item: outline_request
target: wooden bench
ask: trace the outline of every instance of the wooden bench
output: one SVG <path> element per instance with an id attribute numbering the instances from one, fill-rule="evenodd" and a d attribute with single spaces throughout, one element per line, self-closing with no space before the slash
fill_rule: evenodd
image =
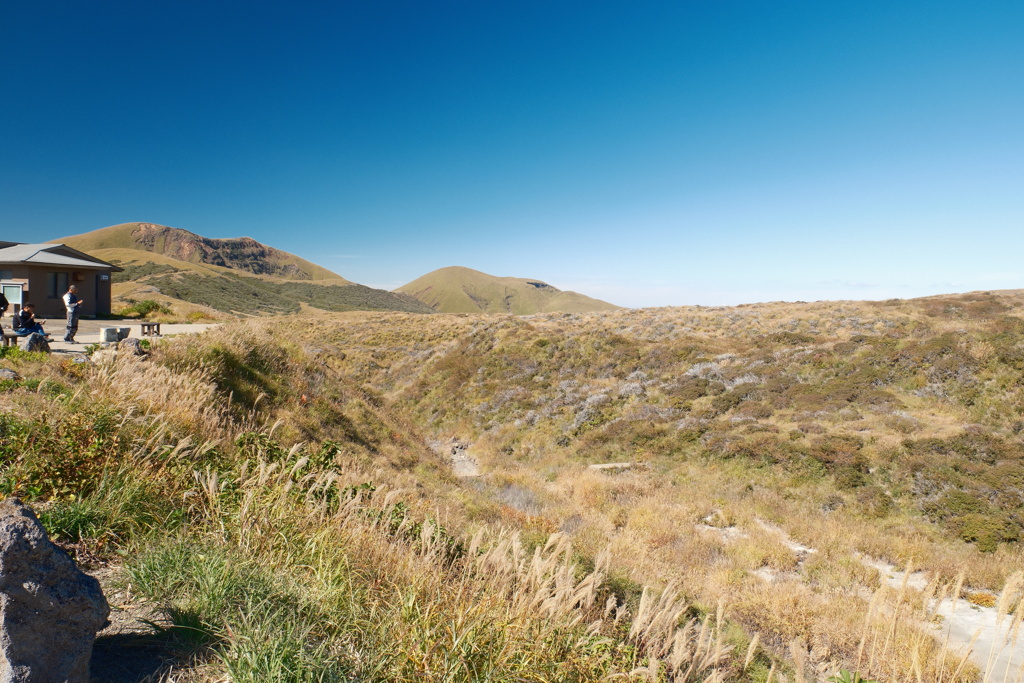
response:
<path id="1" fill-rule="evenodd" d="M 11 330 L 7 329 L 2 329 L 2 346 L 5 347 L 11 346 L 15 347 L 18 345 L 18 341 L 21 337 Z"/>
<path id="2" fill-rule="evenodd" d="M 141 328 L 140 336 L 161 336 L 160 328 L 161 324 L 157 322 L 144 322 L 140 324 Z"/>

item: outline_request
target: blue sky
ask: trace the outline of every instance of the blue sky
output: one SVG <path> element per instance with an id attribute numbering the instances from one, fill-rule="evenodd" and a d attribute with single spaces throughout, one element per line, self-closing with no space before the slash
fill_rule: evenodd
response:
<path id="1" fill-rule="evenodd" d="M 23 241 L 51 239 L 133 220 L 177 226 L 210 237 L 248 236 L 297 254 L 361 283 L 392 288 L 443 265 L 464 265 L 498 275 L 533 277 L 627 306 L 734 303 L 786 299 L 885 298 L 1024 286 L 1024 5 L 1016 2 L 573 2 L 250 2 L 43 2 L 0 2 L 0 238 Z"/>

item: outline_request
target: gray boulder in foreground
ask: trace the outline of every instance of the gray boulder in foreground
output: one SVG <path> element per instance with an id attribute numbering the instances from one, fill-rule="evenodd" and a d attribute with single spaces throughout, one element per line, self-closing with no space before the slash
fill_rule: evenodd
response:
<path id="1" fill-rule="evenodd" d="M 110 609 L 97 580 L 80 571 L 70 556 L 52 543 L 32 510 L 19 500 L 11 498 L 0 503 L 0 683 L 88 683 L 89 665 L 96 633 L 106 624 Z"/>
<path id="2" fill-rule="evenodd" d="M 148 354 L 143 347 L 139 339 L 129 337 L 121 340 L 118 344 L 118 350 L 124 352 L 132 354 L 136 356 L 144 356 Z"/>
<path id="3" fill-rule="evenodd" d="M 21 348 L 26 351 L 36 351 L 49 352 L 51 351 L 48 340 L 44 335 L 37 333 L 31 333 L 23 339 Z"/>

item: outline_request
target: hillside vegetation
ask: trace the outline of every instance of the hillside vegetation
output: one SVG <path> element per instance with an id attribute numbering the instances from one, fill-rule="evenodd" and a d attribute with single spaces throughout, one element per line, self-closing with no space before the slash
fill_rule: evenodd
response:
<path id="1" fill-rule="evenodd" d="M 433 313 L 432 309 L 411 296 L 374 289 L 354 283 L 294 256 L 250 240 L 210 240 L 179 229 L 132 223 L 100 230 L 59 241 L 124 268 L 123 272 L 114 274 L 113 301 L 115 312 L 129 308 L 139 301 L 153 301 L 173 312 L 162 316 L 169 319 L 298 313 L 304 306 L 326 311 L 376 310 Z"/>
<path id="2" fill-rule="evenodd" d="M 412 296 L 428 305 L 435 311 L 445 313 L 501 313 L 519 315 L 552 312 L 577 313 L 614 310 L 618 308 L 614 305 L 573 292 L 560 290 L 540 280 L 509 277 L 497 277 L 463 267 L 448 267 L 431 272 L 395 290 Z"/>
<path id="3" fill-rule="evenodd" d="M 3 363 L 26 378 L 0 385 L 0 492 L 24 496 L 41 510 L 48 528 L 81 556 L 122 557 L 124 576 L 164 616 L 159 637 L 191 680 L 544 681 L 637 680 L 694 681 L 822 681 L 846 668 L 880 681 L 983 681 L 979 668 L 935 637 L 933 597 L 958 592 L 1020 620 L 1024 458 L 1024 293 L 1001 292 L 871 303 L 768 304 L 730 308 L 685 308 L 515 317 L 382 313 L 308 314 L 297 327 L 287 317 L 235 322 L 203 336 L 160 341 L 150 359 L 96 356 L 91 364 L 6 350 Z M 886 563 L 926 570 L 925 588 L 890 588 L 878 567 Z M 478 476 L 456 478 L 450 468 L 456 458 L 471 458 Z M 984 680 L 1004 680 L 1001 668 Z"/>

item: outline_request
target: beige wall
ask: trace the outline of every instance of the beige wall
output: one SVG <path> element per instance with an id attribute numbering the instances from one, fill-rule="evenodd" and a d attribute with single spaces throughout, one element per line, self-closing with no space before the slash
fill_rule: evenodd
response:
<path id="1" fill-rule="evenodd" d="M 69 269 L 50 266 L 29 266 L 14 264 L 8 266 L 0 264 L 0 269 L 12 271 L 12 278 L 27 278 L 29 286 L 24 300 L 36 304 L 36 315 L 41 318 L 63 318 L 67 314 L 62 299 L 64 291 L 59 292 L 56 297 L 50 297 L 47 289 L 49 273 L 66 273 L 69 284 L 77 284 L 79 297 L 83 301 L 80 310 L 82 316 L 93 316 L 97 314 L 108 314 L 111 310 L 111 274 L 109 270 L 83 269 Z M 103 275 L 107 276 L 106 280 L 101 279 Z"/>

